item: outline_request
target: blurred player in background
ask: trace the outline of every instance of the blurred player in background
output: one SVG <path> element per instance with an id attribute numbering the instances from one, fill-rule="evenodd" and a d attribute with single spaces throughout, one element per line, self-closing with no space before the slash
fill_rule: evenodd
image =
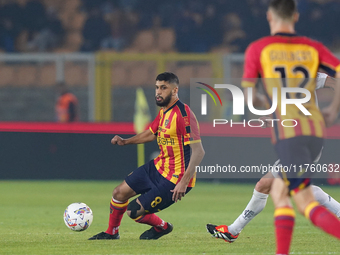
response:
<path id="1" fill-rule="evenodd" d="M 178 89 L 179 81 L 177 76 L 172 73 L 166 72 L 158 75 L 156 79 L 156 104 L 161 107 L 157 116 L 151 124 L 149 129 L 128 139 L 124 139 L 116 135 L 110 143 L 119 145 L 136 144 L 150 142 L 157 139 L 160 150 L 160 154 L 153 160 L 138 168 L 126 177 L 124 181 L 114 189 L 110 207 L 109 227 L 106 231 L 89 238 L 89 240 L 104 239 L 119 239 L 119 228 L 123 215 L 126 211 L 130 218 L 139 223 L 147 224 L 153 227 L 141 234 L 140 239 L 157 239 L 171 232 L 173 228 L 172 224 L 164 221 L 154 214 L 168 207 L 182 198 L 195 184 L 195 166 L 199 165 L 204 155 L 204 151 L 200 139 L 198 123 L 194 114 L 187 105 L 181 102 L 178 97 Z M 141 193 L 139 197 L 130 202 L 127 200 Z"/>
<path id="2" fill-rule="evenodd" d="M 232 243 L 238 238 L 239 234 L 247 224 L 259 214 L 264 208 L 266 204 L 271 187 L 274 180 L 273 178 L 277 176 L 277 172 L 270 173 L 269 172 L 258 181 L 254 189 L 253 195 L 251 199 L 244 210 L 234 222 L 230 226 L 224 225 L 219 225 L 207 224 L 207 231 L 215 237 L 221 238 L 228 242 Z M 311 185 L 313 193 L 315 198 L 320 204 L 324 206 L 333 213 L 340 219 L 340 203 L 332 198 L 332 197 L 323 191 L 319 186 Z M 334 90 L 336 85 L 334 79 L 326 74 L 322 73 L 318 73 L 316 81 L 316 89 L 325 88 L 331 88 Z M 278 169 L 281 160 L 277 160 L 273 165 L 274 169 Z M 314 160 L 314 164 L 317 164 L 321 156 L 321 151 L 318 157 Z M 223 232 L 216 231 L 216 229 L 223 229 Z M 270 126 L 271 122 L 266 126 L 266 128 Z M 260 118 L 265 121 L 266 118 Z"/>
<path id="3" fill-rule="evenodd" d="M 63 82 L 59 82 L 56 86 L 57 91 L 59 96 L 56 103 L 55 108 L 57 121 L 60 122 L 72 122 L 77 121 L 79 120 L 78 105 L 78 101 L 75 95 L 70 92 L 67 88 L 66 84 Z"/>
<path id="4" fill-rule="evenodd" d="M 295 218 L 295 214 L 289 196 L 293 197 L 299 212 L 309 219 L 316 226 L 340 240 L 340 222 L 338 218 L 315 200 L 310 183 L 311 174 L 304 165 L 311 164 L 321 151 L 325 134 L 325 126 L 331 126 L 337 117 L 340 106 L 340 85 L 336 85 L 333 99 L 330 105 L 321 113 L 317 106 L 314 94 L 315 86 L 314 80 L 320 67 L 333 77 L 340 78 L 340 61 L 326 48 L 322 44 L 305 37 L 297 36 L 294 28 L 299 16 L 297 12 L 296 2 L 292 0 L 271 0 L 267 14 L 267 19 L 270 26 L 271 36 L 265 37 L 251 44 L 246 50 L 243 80 L 242 84 L 247 98 L 248 88 L 252 88 L 253 105 L 258 106 L 266 103 L 263 97 L 259 96 L 255 87 L 257 78 L 261 77 L 264 81 L 264 89 L 267 103 L 272 106 L 273 94 L 273 88 L 277 88 L 278 108 L 273 114 L 273 118 L 281 121 L 274 123 L 272 130 L 272 139 L 279 159 L 282 166 L 288 169 L 292 165 L 299 168 L 299 171 L 280 172 L 280 178 L 275 178 L 270 191 L 275 207 L 276 254 L 288 254 L 290 247 Z M 294 104 L 287 105 L 286 115 L 281 113 L 281 87 L 299 87 L 308 90 L 311 95 L 311 99 L 299 108 Z M 284 127 L 279 123 L 284 119 L 294 119 L 298 124 L 294 127 Z M 302 98 L 300 93 L 288 93 L 287 97 Z M 224 228 L 214 230 L 224 234 Z M 310 116 L 303 112 L 303 108 L 312 114 Z"/>

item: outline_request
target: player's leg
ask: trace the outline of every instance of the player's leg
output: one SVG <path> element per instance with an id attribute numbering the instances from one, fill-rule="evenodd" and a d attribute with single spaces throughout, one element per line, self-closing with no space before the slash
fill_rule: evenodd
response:
<path id="1" fill-rule="evenodd" d="M 335 214 L 339 219 L 340 217 L 340 203 L 333 198 L 319 187 L 314 185 L 311 185 L 312 191 L 316 201 L 320 203 L 320 204 L 324 206 L 330 211 Z M 322 154 L 322 149 L 312 163 L 317 164 L 320 159 Z M 280 166 L 279 161 L 279 160 L 274 163 L 273 167 L 278 166 Z M 276 178 L 276 172 L 273 172 L 273 173 Z"/>
<path id="2" fill-rule="evenodd" d="M 319 187 L 314 185 L 311 185 L 312 190 L 316 201 L 318 202 L 325 207 L 330 211 L 335 214 L 339 219 L 340 217 L 340 203 L 333 198 Z"/>
<path id="3" fill-rule="evenodd" d="M 310 186 L 310 173 L 306 171 L 292 172 L 287 171 L 291 165 L 297 166 L 306 163 L 310 164 L 317 155 L 321 149 L 323 140 L 321 138 L 304 136 L 301 136 L 279 141 L 275 147 L 284 169 L 281 173 L 284 180 L 276 179 L 273 184 L 271 194 L 275 207 L 275 225 L 277 249 L 277 254 L 288 254 L 290 246 L 294 223 L 295 214 L 293 210 L 287 202 L 288 194 L 292 195 L 300 213 L 311 219 L 312 223 L 322 229 L 326 232 L 340 239 L 340 222 L 335 215 L 330 212 L 324 207 L 315 201 L 312 189 Z"/>
<path id="4" fill-rule="evenodd" d="M 308 187 L 293 196 L 293 198 L 297 206 L 300 213 L 302 214 L 308 219 L 316 226 L 320 228 L 325 232 L 339 239 L 340 239 L 340 222 L 338 218 L 315 200 L 312 189 L 311 187 Z"/>
<path id="5" fill-rule="evenodd" d="M 311 185 L 314 196 L 316 200 L 317 201 L 322 205 L 326 207 L 329 211 L 333 212 L 339 219 L 340 217 L 340 203 L 333 198 L 328 194 L 323 191 L 320 187 L 313 185 Z M 320 152 L 313 162 L 315 164 L 317 164 L 321 157 L 323 148 L 322 148 Z"/>
<path id="6" fill-rule="evenodd" d="M 130 188 L 124 180 L 121 184 L 116 187 L 113 191 L 112 198 L 110 204 L 110 213 L 108 227 L 106 231 L 93 236 L 89 240 L 112 239 L 120 239 L 119 232 L 119 228 L 122 218 L 124 214 L 127 209 L 128 203 L 128 199 L 136 195 L 135 191 Z"/>
<path id="7" fill-rule="evenodd" d="M 139 200 L 139 198 L 137 198 L 129 203 L 127 212 L 128 216 L 134 220 L 138 223 L 146 224 L 151 226 L 154 227 L 157 232 L 162 232 L 163 230 L 167 230 L 168 226 L 168 223 L 163 220 L 154 213 L 146 212 L 142 204 Z M 154 198 L 155 203 L 156 203 L 161 199 L 160 196 L 152 196 L 156 198 Z M 149 191 L 148 194 L 153 193 L 152 191 Z M 142 199 L 143 197 L 145 195 L 142 195 Z"/>
<path id="8" fill-rule="evenodd" d="M 292 194 L 295 201 L 297 205 L 299 212 L 303 214 L 306 218 L 311 220 L 314 225 L 320 228 L 327 233 L 332 235 L 340 240 L 340 222 L 338 218 L 332 213 L 323 206 L 316 201 L 311 187 L 307 187 L 299 192 L 293 192 Z M 320 142 L 320 138 L 312 137 L 308 140 L 310 145 L 309 150 L 311 155 L 315 158 L 317 154 L 315 148 L 317 148 Z M 291 187 L 290 190 L 294 190 Z M 301 187 L 301 185 L 298 186 Z"/>
<path id="9" fill-rule="evenodd" d="M 239 234 L 248 223 L 258 214 L 263 210 L 266 204 L 269 192 L 273 181 L 274 176 L 276 176 L 276 170 L 272 173 L 268 173 L 263 177 L 257 183 L 254 190 L 253 195 L 247 206 L 244 210 L 239 216 L 232 224 L 228 226 L 224 225 L 219 225 L 207 224 L 207 229 L 209 233 L 218 238 L 222 235 L 222 238 L 228 242 L 234 242 L 237 238 Z M 318 186 L 312 185 L 313 193 L 317 201 L 339 217 L 340 217 L 340 203 L 335 200 L 326 193 Z M 278 160 L 273 164 L 273 169 L 279 166 L 280 160 Z M 314 161 L 315 164 L 320 159 L 321 151 Z M 220 231 L 221 235 L 218 234 Z"/>
<path id="10" fill-rule="evenodd" d="M 222 225 L 218 226 L 210 224 L 207 225 L 208 232 L 215 235 L 218 230 L 216 229 L 223 229 L 229 240 L 227 241 L 231 242 L 235 241 L 239 234 L 248 223 L 258 214 L 264 209 L 273 180 L 274 177 L 277 177 L 277 171 L 273 171 L 273 173 L 268 173 L 262 178 L 257 183 L 254 190 L 253 195 L 246 208 L 232 224 L 228 226 Z M 312 184 L 312 189 L 316 200 L 322 205 L 332 212 L 340 219 L 340 203 L 335 200 L 321 189 L 321 188 Z M 280 165 L 280 160 L 277 160 L 273 166 L 273 170 L 276 170 Z M 322 153 L 322 149 L 316 158 L 315 157 L 314 164 L 316 164 L 319 160 Z"/>
<path id="11" fill-rule="evenodd" d="M 90 238 L 89 240 L 106 239 L 119 239 L 119 228 L 122 218 L 128 207 L 128 199 L 138 194 L 144 193 L 150 189 L 150 182 L 148 174 L 148 171 L 150 167 L 150 164 L 154 164 L 152 160 L 144 165 L 138 168 L 134 171 L 119 185 L 113 190 L 112 198 L 110 204 L 110 212 L 108 228 L 105 232 L 102 232 Z"/>
<path id="12" fill-rule="evenodd" d="M 314 145 L 312 150 L 319 152 L 322 147 L 322 138 L 316 138 L 317 143 L 313 144 L 312 143 L 314 141 L 313 137 L 305 136 L 299 136 L 287 139 L 279 140 L 275 145 L 275 149 L 278 156 L 279 156 L 281 165 L 280 178 L 275 178 L 270 193 L 275 207 L 274 220 L 276 239 L 276 254 L 288 254 L 290 247 L 295 220 L 295 213 L 293 209 L 289 198 L 289 194 L 295 194 L 299 192 L 310 185 L 310 173 L 302 172 L 289 171 L 291 166 L 298 166 L 307 163 L 311 164 L 316 156 L 311 151 L 311 145 Z"/>
<path id="13" fill-rule="evenodd" d="M 268 173 L 258 181 L 253 192 L 253 195 L 251 199 L 244 210 L 234 222 L 230 226 L 222 225 L 217 226 L 212 224 L 207 224 L 206 228 L 210 234 L 217 238 L 221 238 L 228 242 L 234 242 L 237 238 L 239 234 L 246 225 L 258 214 L 262 211 L 266 204 L 268 196 L 273 180 L 274 176 L 270 173 Z"/>
<path id="14" fill-rule="evenodd" d="M 276 241 L 276 254 L 288 254 L 289 252 L 292 236 L 295 220 L 295 213 L 292 207 L 290 200 L 288 196 L 288 189 L 286 185 L 283 180 L 279 178 L 275 178 L 272 187 L 270 194 L 272 198 L 275 207 L 274 218 L 275 229 Z"/>
<path id="15" fill-rule="evenodd" d="M 168 207 L 174 203 L 172 200 L 172 192 L 169 190 L 173 190 L 176 184 L 174 184 L 163 177 L 157 170 L 153 163 L 149 168 L 150 188 L 147 193 L 143 194 L 136 199 L 130 202 L 128 206 L 127 214 L 135 221 L 138 223 L 146 224 L 151 226 L 151 228 L 143 233 L 139 238 L 148 240 L 153 239 L 157 239 L 166 234 L 170 233 L 173 228 L 172 223 L 166 222 L 155 214 L 155 213 L 160 211 Z"/>
<path id="16" fill-rule="evenodd" d="M 172 223 L 166 222 L 155 214 L 154 211 L 148 208 L 147 205 L 149 202 L 155 205 L 162 200 L 161 196 L 157 194 L 155 197 L 153 190 L 149 190 L 148 193 L 141 195 L 139 198 L 135 199 L 129 203 L 127 213 L 129 217 L 138 223 L 146 224 L 152 227 L 143 233 L 140 237 L 140 239 L 149 240 L 153 239 L 157 239 L 171 232 L 173 228 Z M 145 210 L 144 206 L 149 209 Z M 141 198 L 142 202 L 139 202 Z"/>
<path id="17" fill-rule="evenodd" d="M 319 187 L 314 185 L 311 185 L 313 194 L 315 198 L 315 200 L 325 207 L 330 211 L 335 214 L 339 219 L 340 217 L 340 203 L 333 198 Z M 313 162 L 313 164 L 317 164 L 320 159 L 322 155 L 323 147 L 322 148 L 316 157 Z M 278 162 L 277 160 L 276 164 Z"/>
<path id="18" fill-rule="evenodd" d="M 252 198 L 251 199 L 244 210 L 239 216 L 228 228 L 229 232 L 234 236 L 238 235 L 249 222 L 264 209 L 272 183 L 274 179 L 271 173 L 268 173 L 258 181 L 254 189 Z"/>
<path id="19" fill-rule="evenodd" d="M 136 192 L 132 189 L 128 185 L 125 180 L 122 183 L 115 188 L 113 192 L 112 197 L 110 204 L 110 209 L 109 224 L 108 228 L 105 232 L 111 235 L 114 235 L 118 233 L 120 224 L 123 216 L 127 209 L 128 203 L 128 199 L 136 195 Z"/>

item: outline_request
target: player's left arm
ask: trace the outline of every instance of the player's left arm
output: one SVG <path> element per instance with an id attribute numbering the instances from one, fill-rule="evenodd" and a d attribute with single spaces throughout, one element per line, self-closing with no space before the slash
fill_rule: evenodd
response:
<path id="1" fill-rule="evenodd" d="M 324 88 L 330 88 L 334 90 L 335 90 L 336 83 L 336 79 L 331 76 L 330 76 L 325 73 L 318 72 L 317 75 L 315 82 L 316 84 L 316 90 Z"/>
<path id="2" fill-rule="evenodd" d="M 330 88 L 334 90 L 335 90 L 336 84 L 336 79 L 330 76 L 327 76 L 325 81 L 324 88 Z"/>
<path id="3" fill-rule="evenodd" d="M 322 111 L 323 116 L 327 127 L 330 127 L 336 120 L 337 119 L 340 108 L 340 72 L 337 72 L 335 77 L 336 79 L 334 89 L 334 94 L 333 99 L 330 105 L 324 109 Z"/>
<path id="4" fill-rule="evenodd" d="M 182 178 L 177 184 L 174 189 L 173 191 L 172 189 L 173 195 L 172 200 L 176 202 L 185 196 L 186 191 L 189 183 L 191 179 L 194 175 L 196 166 L 198 166 L 201 162 L 205 154 L 203 147 L 201 142 L 195 142 L 197 143 L 192 143 L 190 144 L 191 150 L 191 155 L 189 163 L 187 168 Z"/>
<path id="5" fill-rule="evenodd" d="M 319 57 L 320 67 L 326 71 L 330 75 L 335 77 L 336 79 L 334 86 L 334 95 L 331 103 L 329 106 L 322 110 L 322 113 L 327 127 L 331 126 L 335 121 L 337 119 L 340 108 L 340 61 L 331 53 L 329 49 L 328 49 L 320 43 L 316 44 L 319 53 Z"/>
<path id="6" fill-rule="evenodd" d="M 252 103 L 254 107 L 259 108 L 265 108 L 266 106 L 266 100 L 264 95 L 259 93 L 256 87 L 253 87 L 252 90 Z M 248 88 L 244 88 L 244 93 L 245 101 L 248 105 L 248 99 L 249 95 L 248 92 Z"/>
<path id="7" fill-rule="evenodd" d="M 186 110 L 188 116 L 180 117 L 179 115 L 178 122 L 178 133 L 182 135 L 184 139 L 184 146 L 190 145 L 191 150 L 191 154 L 188 166 L 181 179 L 176 185 L 172 191 L 173 195 L 172 199 L 176 202 L 182 198 L 185 194 L 188 186 L 191 180 L 195 173 L 195 169 L 201 162 L 203 158 L 205 153 L 202 145 L 200 136 L 199 125 L 195 115 L 187 105 Z"/>
<path id="8" fill-rule="evenodd" d="M 157 137 L 152 133 L 150 129 L 148 129 L 136 135 L 126 139 L 124 139 L 121 137 L 117 135 L 114 136 L 114 138 L 112 138 L 111 143 L 115 145 L 116 144 L 120 145 L 121 146 L 131 144 L 140 144 L 150 142 L 156 139 Z"/>

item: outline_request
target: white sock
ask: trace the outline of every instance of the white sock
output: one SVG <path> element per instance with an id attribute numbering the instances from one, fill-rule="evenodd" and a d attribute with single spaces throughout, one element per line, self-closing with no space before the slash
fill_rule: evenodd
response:
<path id="1" fill-rule="evenodd" d="M 315 199 L 322 205 L 326 207 L 327 209 L 333 213 L 338 217 L 340 217 L 340 203 L 332 198 L 332 197 L 323 191 L 320 187 L 313 185 L 311 185 Z"/>
<path id="2" fill-rule="evenodd" d="M 229 226 L 228 227 L 229 232 L 234 235 L 235 235 L 239 234 L 244 227 L 259 213 L 262 211 L 266 204 L 268 196 L 268 194 L 261 193 L 259 192 L 254 189 L 253 195 L 247 206 L 241 215 Z"/>
<path id="3" fill-rule="evenodd" d="M 122 204 L 127 202 L 125 201 L 123 202 L 115 199 L 112 197 L 112 201 L 118 204 Z"/>

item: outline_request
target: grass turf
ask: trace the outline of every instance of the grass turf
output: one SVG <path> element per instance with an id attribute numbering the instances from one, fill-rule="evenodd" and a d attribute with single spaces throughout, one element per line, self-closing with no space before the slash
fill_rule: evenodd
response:
<path id="1" fill-rule="evenodd" d="M 136 223 L 126 216 L 123 218 L 120 230 L 121 240 L 95 241 L 86 240 L 93 235 L 106 230 L 107 225 L 111 193 L 117 182 L 71 181 L 0 181 L 0 254 L 218 254 L 222 253 L 235 254 L 273 254 L 275 250 L 275 240 L 273 224 L 273 205 L 269 198 L 266 208 L 244 229 L 235 243 L 231 244 L 210 237 L 205 228 L 205 223 L 222 224 L 230 224 L 242 211 L 251 197 L 254 185 L 236 184 L 217 184 L 198 182 L 197 186 L 181 201 L 158 214 L 161 218 L 174 224 L 174 232 L 157 240 L 139 240 L 139 235 L 150 227 Z M 291 248 L 292 254 L 338 254 L 340 250 L 340 242 L 317 229 L 299 214 L 296 219 L 293 241 Z M 63 222 L 63 213 L 68 204 L 74 202 L 84 202 L 90 206 L 94 215 L 94 221 L 88 230 L 81 232 L 74 232 L 68 229 Z M 323 189 L 334 197 L 340 199 L 340 188 L 327 187 Z"/>

